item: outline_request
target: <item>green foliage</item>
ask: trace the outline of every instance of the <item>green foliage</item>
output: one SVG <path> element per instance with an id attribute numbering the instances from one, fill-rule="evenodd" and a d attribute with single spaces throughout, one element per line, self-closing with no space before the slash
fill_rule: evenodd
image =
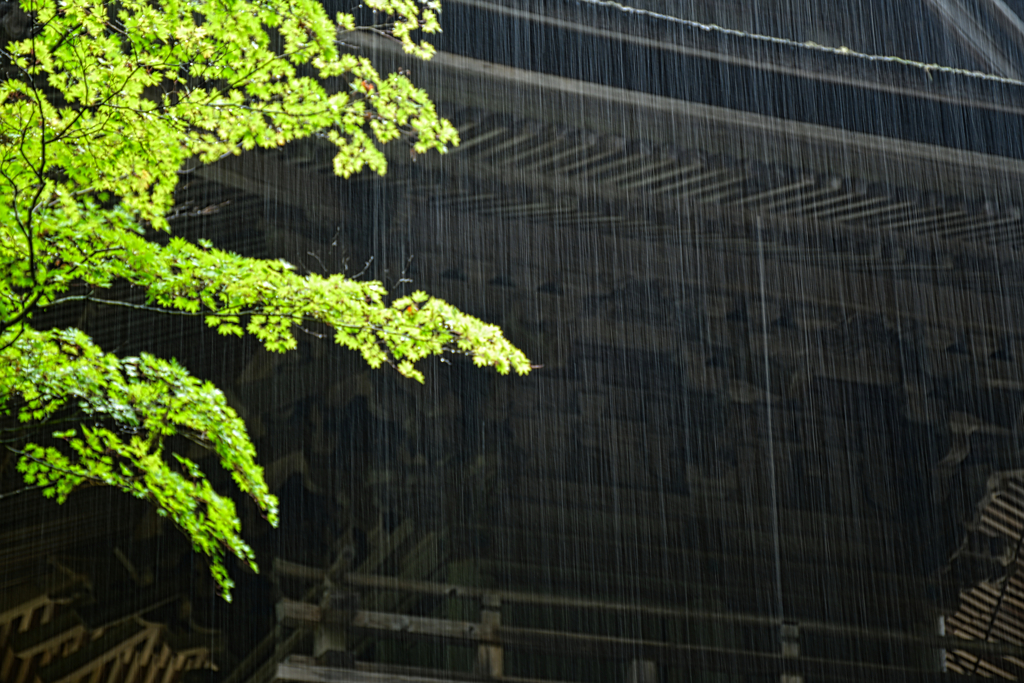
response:
<path id="1" fill-rule="evenodd" d="M 189 536 L 196 550 L 210 556 L 214 577 L 228 598 L 231 585 L 224 563 L 228 552 L 255 567 L 252 549 L 242 540 L 234 503 L 215 492 L 195 462 L 171 450 L 169 437 L 185 437 L 213 451 L 241 491 L 251 497 L 273 525 L 277 520 L 276 499 L 268 491 L 243 424 L 216 388 L 195 378 L 175 362 L 147 356 L 123 359 L 101 350 L 80 330 L 41 330 L 31 324 L 40 311 L 78 299 L 105 303 L 102 292 L 120 280 L 144 290 L 148 308 L 201 316 L 223 335 L 252 334 L 273 352 L 295 348 L 294 328 L 313 321 L 333 327 L 336 343 L 360 353 L 372 368 L 391 363 L 401 374 L 423 381 L 415 363 L 431 355 L 456 352 L 501 372 L 529 372 L 528 360 L 493 327 L 423 293 L 390 301 L 381 283 L 295 273 L 285 262 L 247 258 L 175 237 L 157 241 L 152 236 L 165 231 L 180 168 L 258 147 L 270 149 L 314 134 L 336 145 L 335 172 L 346 177 L 365 168 L 386 172 L 381 144 L 402 139 L 417 152 L 443 151 L 458 142 L 456 130 L 437 114 L 427 95 L 401 74 L 380 75 L 366 58 L 339 51 L 339 34 L 356 29 L 354 17 L 342 14 L 333 23 L 315 0 L 21 0 L 40 30 L 7 48 L 8 74 L 0 83 L 0 410 L 22 423 L 5 443 L 20 456 L 17 466 L 26 482 L 61 502 L 80 486 L 107 485 L 147 500 Z M 413 36 L 438 31 L 436 3 L 411 0 L 369 0 L 366 5 L 393 18 L 392 33 L 410 53 L 429 59 L 433 49 Z"/>
<path id="2" fill-rule="evenodd" d="M 164 456 L 164 439 L 179 433 L 214 451 L 241 491 L 252 497 L 273 524 L 277 519 L 276 499 L 268 491 L 243 423 L 212 384 L 196 379 L 177 363 L 148 356 L 122 359 L 102 351 L 80 330 L 37 331 L 27 327 L 17 343 L 8 349 L 0 375 L 0 386 L 20 399 L 17 414 L 22 423 L 45 421 L 71 405 L 91 421 L 52 434 L 61 447 L 28 442 L 17 465 L 27 484 L 41 486 L 44 495 L 62 502 L 77 487 L 95 484 L 111 486 L 153 503 L 160 514 L 168 517 L 190 537 L 196 550 L 211 556 L 214 577 L 226 592 L 232 586 L 224 567 L 225 550 L 255 565 L 252 552 L 239 535 L 240 527 L 232 500 L 216 494 L 194 461 L 172 453 L 176 468 Z"/>

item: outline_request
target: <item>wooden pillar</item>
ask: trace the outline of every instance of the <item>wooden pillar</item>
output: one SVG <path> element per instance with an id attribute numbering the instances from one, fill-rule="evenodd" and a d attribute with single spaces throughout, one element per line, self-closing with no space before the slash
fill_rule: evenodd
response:
<path id="1" fill-rule="evenodd" d="M 335 667 L 354 667 L 354 654 L 348 651 L 348 632 L 354 614 L 358 607 L 358 594 L 348 591 L 341 591 L 328 587 L 324 592 L 320 603 L 321 615 L 320 621 L 315 631 L 313 653 L 318 664 Z"/>
<path id="2" fill-rule="evenodd" d="M 792 622 L 783 622 L 780 629 L 781 643 L 781 653 L 784 658 L 796 660 L 800 654 L 800 633 L 799 624 Z M 780 683 L 803 683 L 804 679 L 801 674 L 788 672 L 784 669 L 780 677 Z M 789 670 L 793 671 L 796 667 Z"/>
<path id="3" fill-rule="evenodd" d="M 658 667 L 655 662 L 648 660 L 633 659 L 631 662 L 627 671 L 626 683 L 659 683 Z"/>
<path id="4" fill-rule="evenodd" d="M 28 680 L 28 676 L 31 669 L 33 669 L 33 662 L 34 656 L 29 656 L 23 659 L 19 658 L 17 660 L 17 676 L 10 679 L 4 679 L 15 683 L 26 683 Z"/>
<path id="5" fill-rule="evenodd" d="M 936 660 L 938 671 L 944 674 L 948 672 L 947 663 L 947 653 L 946 648 L 939 648 L 936 653 Z M 936 634 L 940 639 L 944 639 L 947 635 L 946 631 L 945 616 L 939 615 L 937 623 L 937 629 Z"/>
<path id="6" fill-rule="evenodd" d="M 0 652 L 4 651 L 8 640 L 12 630 L 12 621 L 8 621 L 0 624 Z"/>
<path id="7" fill-rule="evenodd" d="M 483 644 L 478 646 L 478 656 L 476 673 L 496 678 L 503 676 L 503 651 L 500 645 Z M 485 630 L 497 629 L 501 625 L 500 608 L 500 598 L 494 594 L 488 593 L 481 598 L 481 622 Z"/>
<path id="8" fill-rule="evenodd" d="M 141 653 L 132 651 L 133 656 L 126 674 L 124 678 L 124 683 L 136 683 L 137 677 L 141 669 Z"/>

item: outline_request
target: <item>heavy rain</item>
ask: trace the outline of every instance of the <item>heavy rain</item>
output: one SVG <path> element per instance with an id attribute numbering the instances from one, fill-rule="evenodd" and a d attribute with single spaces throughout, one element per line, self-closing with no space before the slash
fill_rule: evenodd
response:
<path id="1" fill-rule="evenodd" d="M 1018 681 L 1024 674 L 1024 411 L 1024 0 L 445 0 L 432 61 L 415 60 L 381 29 L 344 35 L 344 48 L 413 79 L 459 131 L 460 143 L 442 155 L 389 144 L 387 175 L 334 176 L 332 146 L 315 137 L 182 172 L 170 221 L 173 233 L 249 256 L 284 259 L 298 272 L 380 280 L 394 297 L 424 290 L 501 329 L 533 363 L 528 376 L 501 376 L 456 353 L 422 362 L 422 385 L 338 347 L 324 327 L 302 328 L 296 352 L 273 354 L 252 339 L 220 336 L 197 319 L 83 304 L 54 324 L 79 327 L 122 357 L 151 351 L 215 382 L 245 421 L 282 519 L 276 530 L 239 496 L 238 514 L 261 571 L 230 561 L 234 601 L 224 602 L 188 539 L 145 503 L 98 486 L 77 491 L 61 506 L 24 487 L 11 457 L 0 457 L 0 682 L 194 683 L 507 681 L 584 683 L 950 681 L 972 676 Z M 194 455 L 217 488 L 231 487 L 211 456 Z M 373 11 L 355 7 L 362 23 L 375 24 Z M 329 15 L 353 6 L 325 0 Z"/>

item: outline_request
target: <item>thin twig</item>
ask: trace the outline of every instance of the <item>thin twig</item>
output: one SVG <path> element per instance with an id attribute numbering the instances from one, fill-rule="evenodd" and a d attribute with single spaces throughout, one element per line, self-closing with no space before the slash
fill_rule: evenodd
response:
<path id="1" fill-rule="evenodd" d="M 0 493 L 0 500 L 33 490 L 37 490 L 43 488 L 42 486 L 28 486 L 16 490 L 4 493 Z"/>

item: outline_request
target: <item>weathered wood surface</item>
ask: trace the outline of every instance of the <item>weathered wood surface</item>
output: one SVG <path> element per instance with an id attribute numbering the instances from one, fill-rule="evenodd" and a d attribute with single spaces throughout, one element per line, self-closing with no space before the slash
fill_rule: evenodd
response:
<path id="1" fill-rule="evenodd" d="M 540 73 L 525 71 L 449 54 L 440 54 L 429 64 L 419 69 L 419 82 L 431 92 L 444 94 L 446 100 L 525 117 L 547 118 L 556 104 L 559 112 L 570 107 L 582 128 L 619 134 L 624 130 L 642 132 L 657 141 L 684 145 L 686 141 L 741 158 L 749 154 L 775 163 L 783 159 L 796 166 L 827 173 L 834 172 L 837 159 L 852 171 L 873 177 L 917 178 L 940 186 L 984 188 L 985 184 L 1008 185 L 1024 177 L 1024 166 L 1014 160 L 853 132 L 617 89 Z M 352 40 L 380 55 L 386 65 L 409 63 L 401 48 L 377 36 L 357 35 Z M 518 94 L 514 99 L 506 96 L 511 90 Z"/>
<path id="2" fill-rule="evenodd" d="M 899 681 L 907 683 L 959 683 L 963 678 L 955 675 L 915 671 L 896 666 L 872 666 L 857 662 L 831 662 L 826 660 L 796 659 L 775 655 L 758 656 L 749 652 L 711 651 L 700 652 L 700 666 L 715 671 L 726 673 L 755 669 L 769 675 L 780 675 L 783 671 L 811 677 L 815 680 L 841 681 L 868 680 L 886 683 Z M 274 681 L 294 681 L 301 683 L 435 683 L 459 680 L 481 681 L 492 680 L 485 677 L 474 678 L 438 670 L 425 670 L 419 675 L 365 671 L 325 667 L 306 662 L 286 662 L 278 665 Z M 514 683 L 527 680 L 509 676 L 501 679 Z M 599 657 L 610 655 L 609 651 L 593 653 Z M 557 644 L 564 646 L 570 644 L 560 639 Z"/>
<path id="3" fill-rule="evenodd" d="M 545 629 L 505 626 L 500 623 L 460 621 L 358 610 L 352 615 L 351 628 L 375 633 L 380 637 L 506 647 L 553 653 L 577 653 L 590 657 L 621 658 L 621 653 L 630 648 L 649 653 L 660 661 L 676 661 L 687 653 L 716 654 L 733 650 L 680 642 L 665 642 Z M 606 602 L 508 592 L 476 592 L 466 589 L 462 597 L 501 596 L 511 603 L 555 606 L 614 612 L 633 612 L 638 617 L 678 617 L 695 623 L 714 622 L 761 628 L 769 636 L 789 622 L 758 616 L 649 608 Z M 856 639 L 916 644 L 924 648 L 956 650 L 991 656 L 1024 656 L 1024 648 L 1018 645 L 948 637 L 927 636 L 882 629 L 867 629 L 833 623 L 798 622 L 800 631 Z M 278 603 L 278 614 L 282 624 L 294 628 L 315 628 L 321 621 L 321 611 L 317 606 L 285 600 Z M 426 582 L 390 581 L 388 587 L 435 595 L 455 595 L 448 586 Z M 756 656 L 774 658 L 776 653 L 760 652 Z M 382 581 L 366 581 L 379 585 Z M 869 668 L 869 663 L 859 662 Z"/>
<path id="4" fill-rule="evenodd" d="M 461 672 L 440 671 L 411 667 L 365 664 L 360 663 L 355 669 L 344 669 L 325 667 L 293 657 L 290 661 L 279 664 L 273 682 L 293 681 L 297 683 L 432 683 L 477 682 L 492 681 L 496 679 Z M 559 683 L 558 681 L 531 679 L 513 676 L 502 676 L 500 680 L 510 683 Z"/>
<path id="5" fill-rule="evenodd" d="M 291 681 L 299 683 L 443 683 L 446 678 L 431 678 L 367 672 L 348 669 L 337 669 L 307 664 L 286 662 L 277 665 L 274 682 L 282 682 Z"/>

